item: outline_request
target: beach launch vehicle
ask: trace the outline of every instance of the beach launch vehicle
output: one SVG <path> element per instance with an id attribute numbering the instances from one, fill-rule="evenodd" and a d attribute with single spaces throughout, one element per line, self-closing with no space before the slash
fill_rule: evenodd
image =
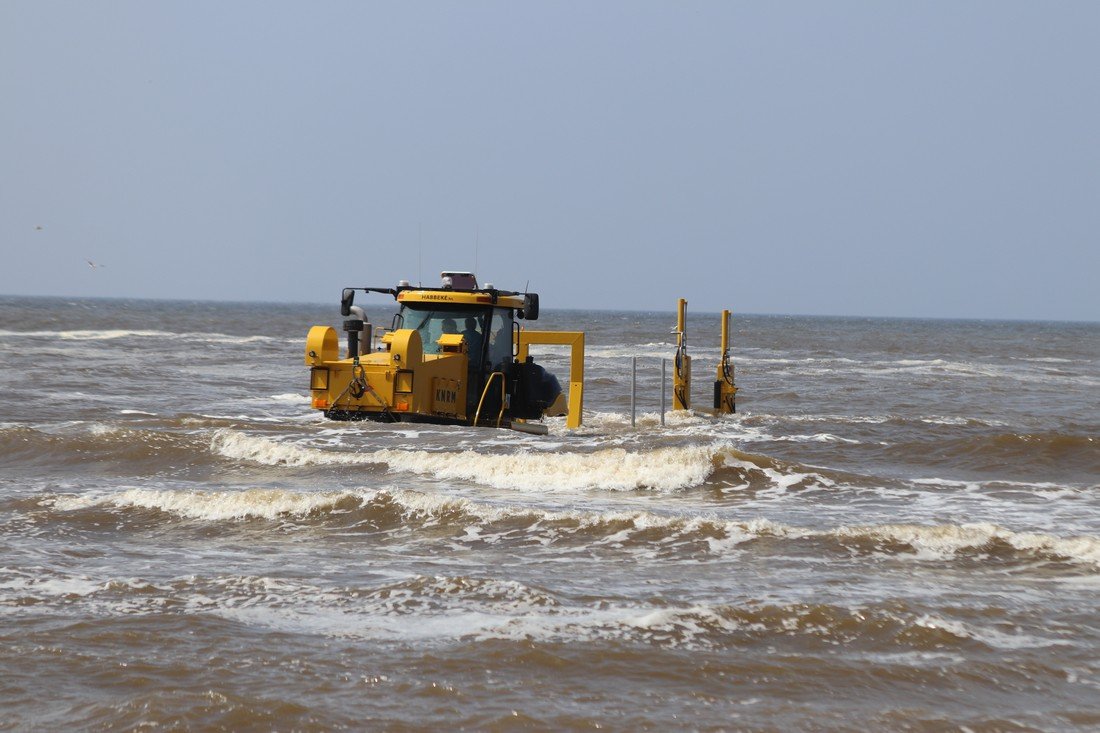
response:
<path id="1" fill-rule="evenodd" d="M 439 287 L 413 286 L 403 280 L 394 288 L 344 287 L 340 305 L 347 348 L 342 349 L 338 331 L 330 326 L 312 326 L 306 339 L 305 362 L 310 368 L 311 405 L 332 420 L 369 420 L 506 427 L 526 432 L 546 433 L 545 425 L 527 422 L 548 416 L 565 414 L 567 427 L 580 427 L 584 385 L 584 332 L 528 330 L 521 325 L 539 318 L 539 295 L 498 289 L 489 284 L 480 287 L 473 272 L 443 271 Z M 532 344 L 555 344 L 571 346 L 568 390 L 564 394 L 559 380 L 531 358 L 527 351 Z M 388 329 L 377 334 L 364 309 L 353 303 L 357 292 L 391 295 L 399 307 Z"/>
<path id="2" fill-rule="evenodd" d="M 540 299 L 536 293 L 500 290 L 490 284 L 480 287 L 473 272 L 443 271 L 439 288 L 413 286 L 402 280 L 394 288 L 344 287 L 340 303 L 347 348 L 342 350 L 338 331 L 330 326 L 312 326 L 306 339 L 305 362 L 310 368 L 311 406 L 333 420 L 366 420 L 502 427 L 545 435 L 547 426 L 529 421 L 565 414 L 568 429 L 582 425 L 585 332 L 532 330 L 520 323 L 538 320 Z M 687 351 L 686 299 L 678 300 L 675 352 L 672 379 L 672 409 L 691 410 L 691 359 Z M 737 389 L 729 349 L 730 310 L 721 312 L 720 357 L 713 386 L 713 412 L 717 415 L 734 413 Z M 570 346 L 569 389 L 564 393 L 559 379 L 529 357 L 529 347 L 538 343 Z M 388 330 L 375 330 L 363 308 L 354 304 L 356 292 L 389 294 L 399 305 Z M 633 368 L 631 384 L 631 421 L 634 425 L 635 389 Z M 664 379 L 662 366 L 661 414 L 664 421 Z"/>

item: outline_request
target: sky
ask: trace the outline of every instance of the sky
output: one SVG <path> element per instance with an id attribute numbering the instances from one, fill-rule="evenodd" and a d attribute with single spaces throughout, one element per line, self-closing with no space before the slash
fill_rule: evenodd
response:
<path id="1" fill-rule="evenodd" d="M 475 269 L 482 283 L 540 293 L 543 308 L 671 310 L 682 296 L 694 311 L 1100 321 L 1100 2 L 1084 2 L 614 2 L 195 2 L 0 0 L 0 294 L 335 302 L 343 286 L 391 286 L 400 278 L 435 286 L 443 269 Z"/>

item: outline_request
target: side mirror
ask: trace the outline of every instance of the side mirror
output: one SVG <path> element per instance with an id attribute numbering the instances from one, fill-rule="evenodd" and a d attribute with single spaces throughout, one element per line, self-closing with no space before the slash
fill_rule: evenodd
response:
<path id="1" fill-rule="evenodd" d="M 524 295 L 524 304 L 521 313 L 521 317 L 527 320 L 537 320 L 539 315 L 539 296 L 535 293 L 529 293 Z"/>
<path id="2" fill-rule="evenodd" d="M 350 288 L 346 288 L 342 290 L 340 312 L 342 316 L 346 317 L 351 314 L 350 308 L 354 301 L 354 289 Z"/>

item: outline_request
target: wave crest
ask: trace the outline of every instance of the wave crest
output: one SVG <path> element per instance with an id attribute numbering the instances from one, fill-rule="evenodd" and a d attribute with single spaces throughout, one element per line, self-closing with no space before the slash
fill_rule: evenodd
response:
<path id="1" fill-rule="evenodd" d="M 385 449 L 363 452 L 335 451 L 297 445 L 246 434 L 232 429 L 219 429 L 211 438 L 211 450 L 224 457 L 269 465 L 302 466 L 327 465 L 384 465 L 391 471 L 403 471 L 445 480 L 462 480 L 495 487 L 544 491 L 598 489 L 616 491 L 643 489 L 670 491 L 701 485 L 731 454 L 730 448 L 719 445 L 659 448 L 643 451 L 609 448 L 588 452 L 556 452 L 526 451 L 510 453 L 481 453 L 474 451 L 438 451 Z"/>
<path id="2" fill-rule="evenodd" d="M 213 522 L 255 519 L 282 520 L 290 525 L 335 525 L 371 531 L 401 528 L 414 532 L 432 527 L 433 535 L 442 529 L 454 542 L 532 546 L 580 544 L 615 552 L 669 555 L 721 555 L 762 538 L 781 539 L 814 555 L 822 552 L 848 558 L 853 550 L 921 561 L 949 561 L 960 558 L 1007 562 L 1056 561 L 1100 568 L 1100 538 L 1092 536 L 1060 537 L 1036 532 L 1018 532 L 992 524 L 890 525 L 843 526 L 823 530 L 792 526 L 761 518 L 736 522 L 713 516 L 665 515 L 642 511 L 553 510 L 478 502 L 465 498 L 400 489 L 366 489 L 314 492 L 267 489 L 194 491 L 134 489 L 105 494 L 65 495 L 41 499 L 38 505 L 64 512 L 141 509 L 159 511 L 187 519 Z"/>

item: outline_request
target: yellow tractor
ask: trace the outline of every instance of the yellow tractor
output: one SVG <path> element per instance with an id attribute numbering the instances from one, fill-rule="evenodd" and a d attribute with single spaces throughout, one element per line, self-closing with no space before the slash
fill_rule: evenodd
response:
<path id="1" fill-rule="evenodd" d="M 470 272 L 444 271 L 440 288 L 414 287 L 402 280 L 395 288 L 344 288 L 340 303 L 347 348 L 342 354 L 338 332 L 331 326 L 312 326 L 307 338 L 305 362 L 310 368 L 311 405 L 333 420 L 371 420 L 507 427 L 526 432 L 546 433 L 545 426 L 526 422 L 546 416 L 567 414 L 567 427 L 580 426 L 583 402 L 584 332 L 528 331 L 518 322 L 538 319 L 539 295 L 478 286 L 476 277 Z M 568 403 L 557 378 L 527 356 L 531 344 L 560 344 L 572 346 Z M 388 331 L 377 335 L 364 310 L 353 303 L 357 291 L 392 295 L 400 307 Z"/>

